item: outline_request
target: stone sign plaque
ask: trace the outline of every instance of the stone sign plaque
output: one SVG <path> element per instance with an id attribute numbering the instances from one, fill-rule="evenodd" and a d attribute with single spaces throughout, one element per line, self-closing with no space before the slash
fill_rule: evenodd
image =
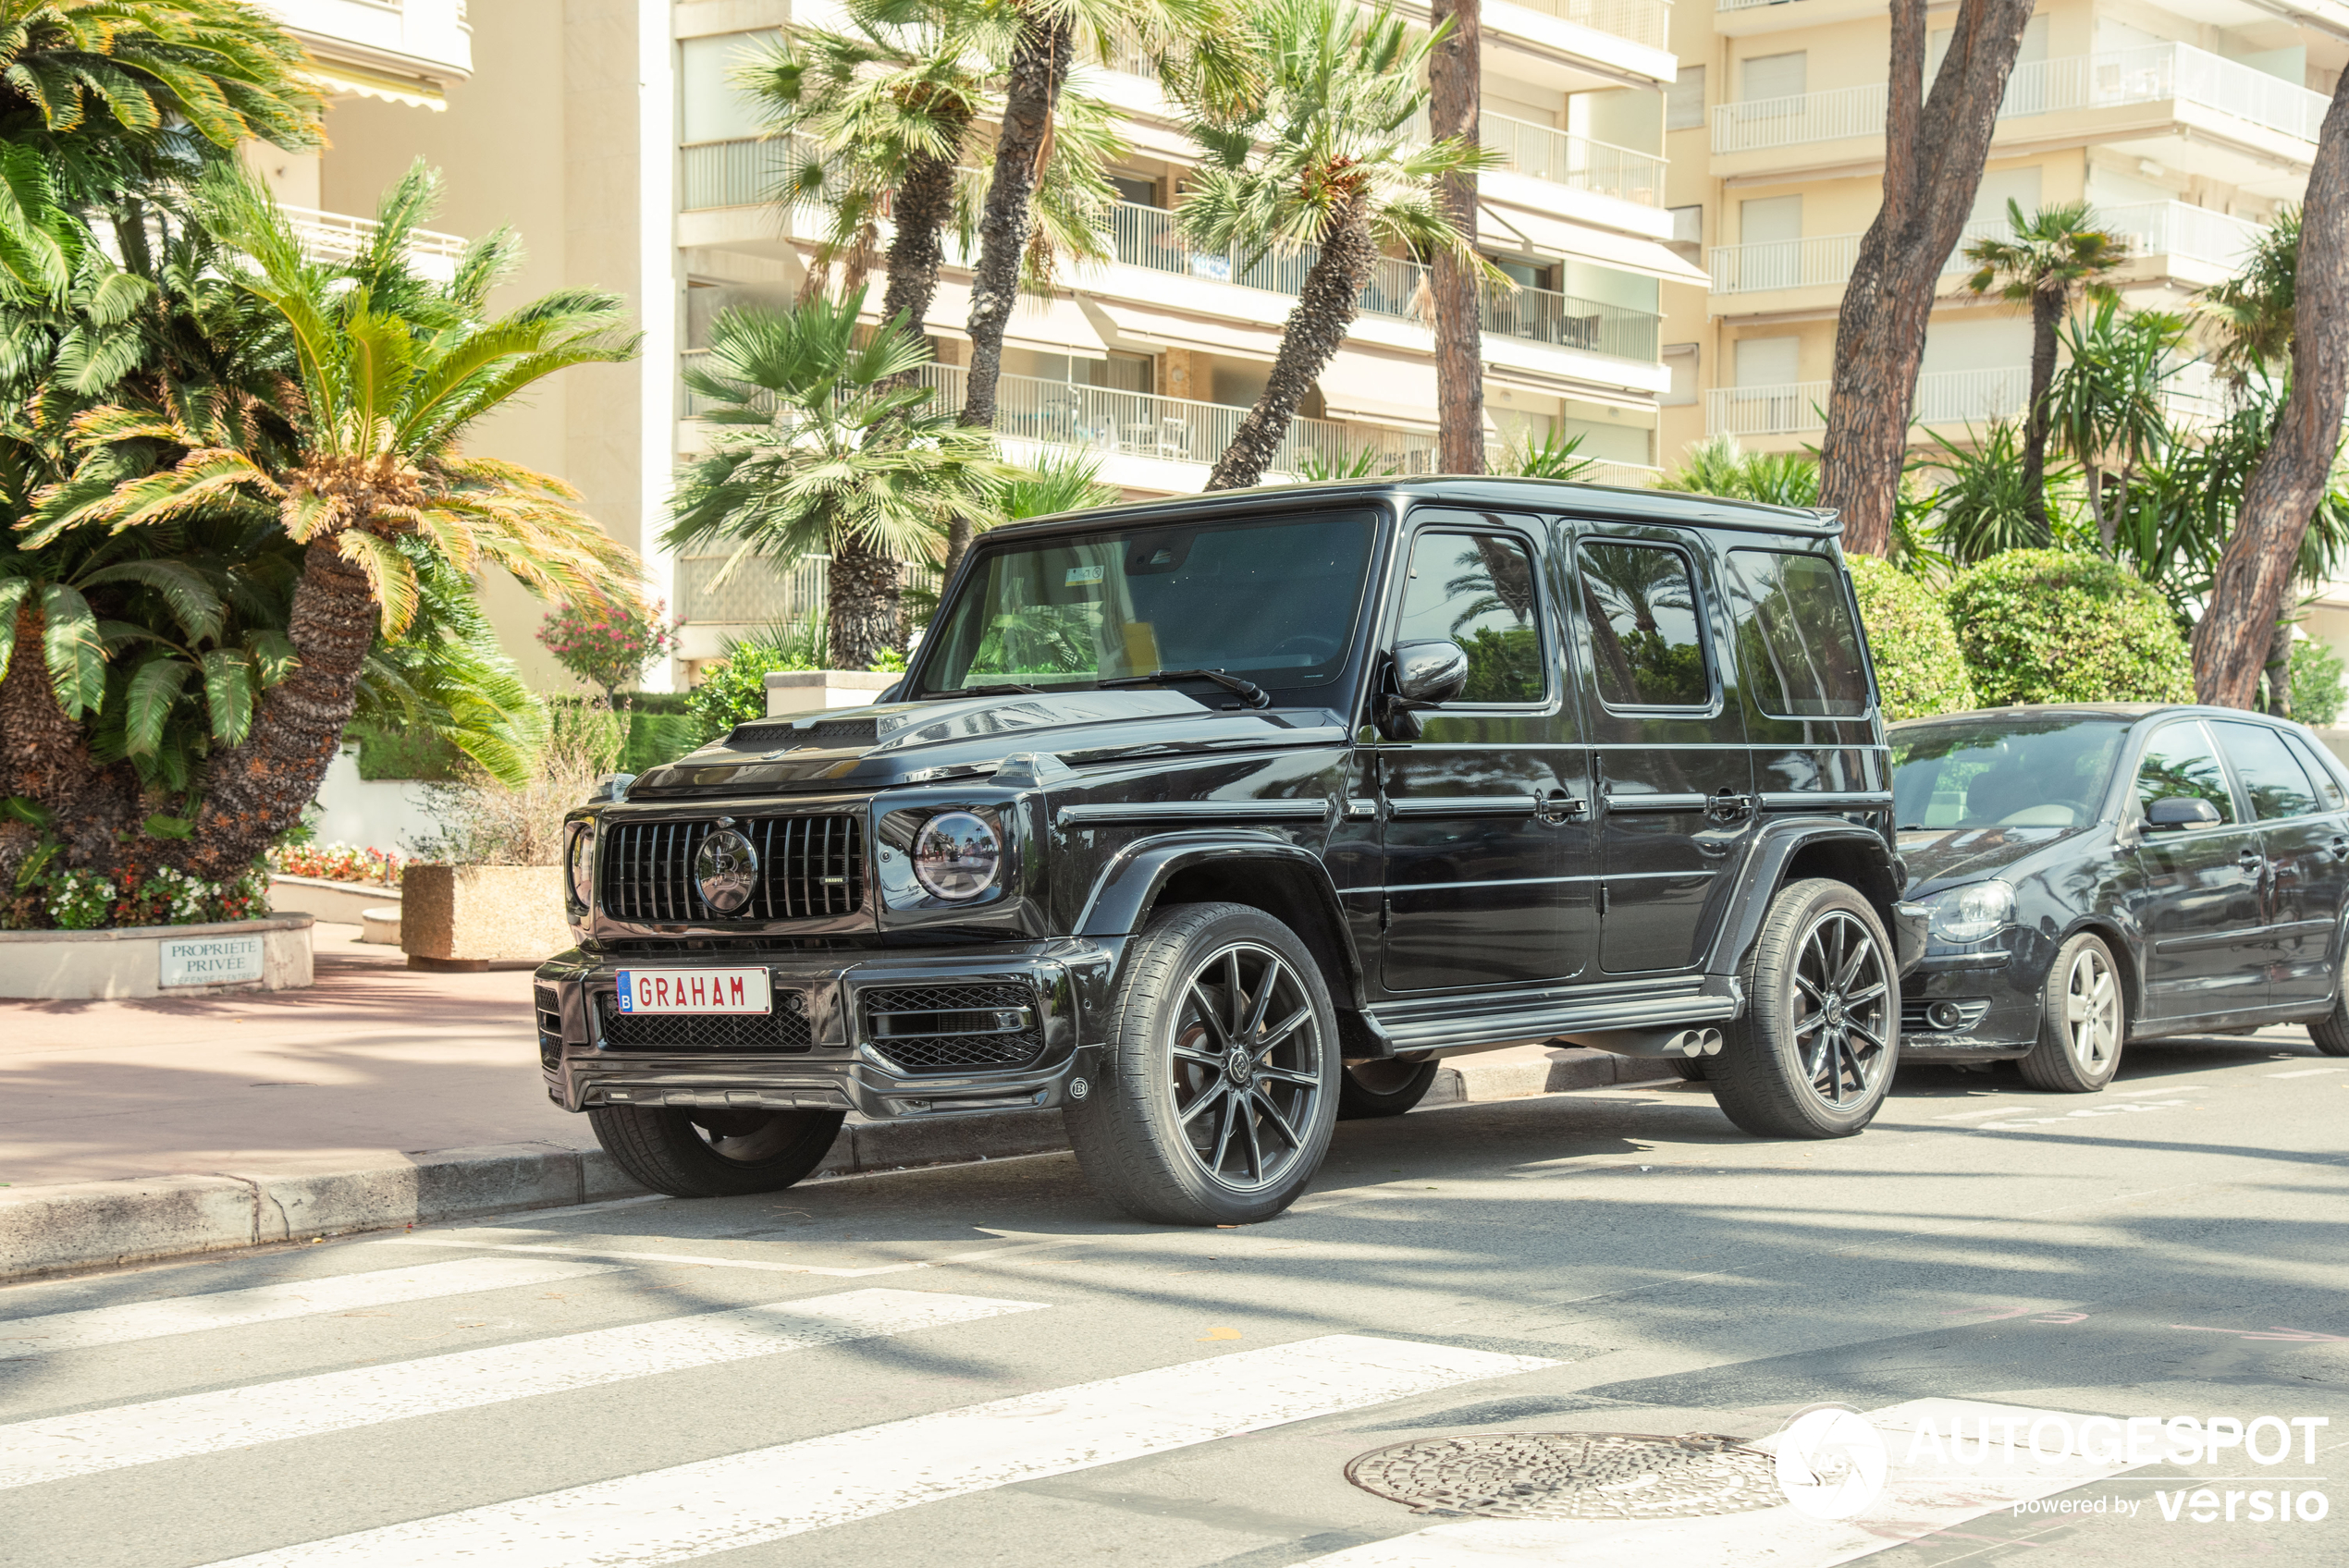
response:
<path id="1" fill-rule="evenodd" d="M 160 944 L 160 986 L 168 987 L 258 981 L 263 978 L 263 938 L 257 935 L 200 938 L 166 939 Z"/>

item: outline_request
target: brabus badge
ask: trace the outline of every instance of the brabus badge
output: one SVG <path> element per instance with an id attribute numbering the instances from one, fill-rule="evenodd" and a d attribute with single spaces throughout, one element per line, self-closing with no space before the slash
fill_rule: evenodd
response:
<path id="1" fill-rule="evenodd" d="M 703 899 L 719 913 L 733 913 L 748 901 L 756 880 L 758 866 L 756 852 L 747 837 L 731 828 L 720 828 L 705 839 L 695 853 L 695 874 Z"/>

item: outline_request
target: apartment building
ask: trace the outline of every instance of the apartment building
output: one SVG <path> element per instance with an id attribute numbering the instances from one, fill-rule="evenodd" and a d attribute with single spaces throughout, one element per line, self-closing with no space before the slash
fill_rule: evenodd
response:
<path id="1" fill-rule="evenodd" d="M 1672 44 L 1682 68 L 1667 97 L 1668 204 L 1678 240 L 1704 256 L 1712 285 L 1704 296 L 1666 295 L 1664 355 L 1674 374 L 1660 423 L 1665 451 L 1708 435 L 1731 435 L 1750 450 L 1790 450 L 1815 444 L 1823 431 L 1837 311 L 1862 238 L 1880 204 L 1889 22 L 1882 0 L 1685 0 L 1674 7 Z M 1967 238 L 2008 232 L 2006 210 L 2084 199 L 2129 242 L 2133 258 L 2115 277 L 2133 307 L 2172 307 L 2234 269 L 2260 225 L 2303 193 L 2326 104 L 2349 52 L 2349 6 L 2331 0 L 2050 0 L 2033 16 L 2003 104 Z M 1921 429 L 1951 435 L 2021 412 L 2028 389 L 2029 321 L 2017 306 L 1970 295 L 1962 253 L 1945 265 L 1913 409 Z M 2190 366 L 2172 389 L 2183 411 L 2206 405 L 2210 389 Z M 1932 14 L 1927 71 L 1938 67 L 1951 12 Z"/>

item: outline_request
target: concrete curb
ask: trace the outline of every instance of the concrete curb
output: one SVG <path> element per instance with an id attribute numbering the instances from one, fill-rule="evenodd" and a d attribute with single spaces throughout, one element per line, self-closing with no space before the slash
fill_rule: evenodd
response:
<path id="1" fill-rule="evenodd" d="M 420 1223 L 599 1202 L 642 1193 L 601 1150 L 521 1144 L 416 1153 L 361 1168 L 281 1168 L 0 1189 L 0 1281 Z M 1022 1110 L 924 1121 L 847 1123 L 816 1179 L 1054 1152 L 1069 1147 L 1058 1110 Z M 1430 1106 L 1524 1097 L 1657 1078 L 1663 1064 L 1587 1051 L 1531 1060 L 1464 1059 L 1442 1071 L 1424 1104 Z"/>

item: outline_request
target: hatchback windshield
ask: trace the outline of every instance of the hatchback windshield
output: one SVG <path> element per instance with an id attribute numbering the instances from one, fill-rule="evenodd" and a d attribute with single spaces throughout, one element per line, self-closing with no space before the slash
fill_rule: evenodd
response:
<path id="1" fill-rule="evenodd" d="M 1891 732 L 1897 822 L 1903 828 L 2023 827 L 2075 828 L 2095 820 L 2128 726 L 2121 719 L 2049 717 L 2041 719 L 1979 719 L 1896 727 Z"/>
<path id="2" fill-rule="evenodd" d="M 928 693 L 999 685 L 1077 686 L 1172 671 L 1215 669 L 1276 691 L 1322 686 L 1334 680 L 1346 665 L 1372 545 L 1373 518 L 1352 510 L 1246 523 L 1202 523 L 1109 532 L 984 548 L 927 642 L 919 683 Z"/>

